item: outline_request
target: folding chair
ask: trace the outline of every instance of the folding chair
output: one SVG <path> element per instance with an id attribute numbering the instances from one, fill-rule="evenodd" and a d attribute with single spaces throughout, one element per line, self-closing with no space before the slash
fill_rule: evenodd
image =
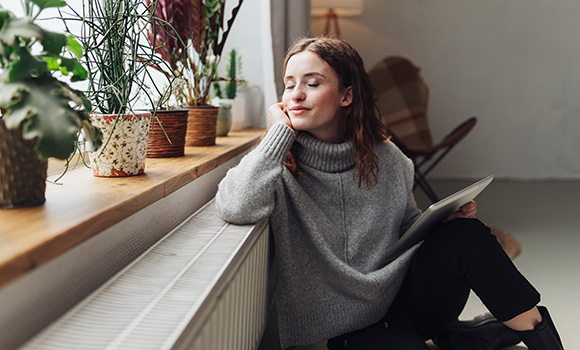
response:
<path id="1" fill-rule="evenodd" d="M 369 72 L 372 84 L 378 92 L 377 104 L 382 115 L 383 120 L 388 126 L 394 143 L 413 161 L 415 168 L 415 176 L 414 191 L 418 185 L 433 203 L 440 199 L 425 178 L 452 148 L 467 135 L 475 125 L 477 121 L 476 117 L 469 118 L 454 129 L 437 144 L 433 144 L 432 138 L 427 119 L 428 101 L 429 91 L 419 73 L 420 69 L 407 59 L 399 56 L 391 56 L 384 59 L 372 68 Z"/>

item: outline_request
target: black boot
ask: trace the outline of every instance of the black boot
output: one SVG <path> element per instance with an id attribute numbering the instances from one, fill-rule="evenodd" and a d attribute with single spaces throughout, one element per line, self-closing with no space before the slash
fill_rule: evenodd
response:
<path id="1" fill-rule="evenodd" d="M 538 324 L 537 324 L 533 330 L 525 331 L 518 331 L 516 332 L 524 343 L 525 343 L 529 350 L 563 350 L 563 345 L 556 329 L 546 308 L 542 306 L 538 306 L 538 308 L 542 317 L 542 321 Z"/>
<path id="2" fill-rule="evenodd" d="M 516 332 L 495 319 L 490 313 L 486 313 L 468 321 L 458 321 L 451 327 L 432 340 L 442 350 L 492 350 L 512 346 L 521 342 Z"/>

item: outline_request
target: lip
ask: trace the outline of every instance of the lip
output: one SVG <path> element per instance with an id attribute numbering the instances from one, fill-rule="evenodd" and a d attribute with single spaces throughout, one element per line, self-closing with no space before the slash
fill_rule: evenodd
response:
<path id="1" fill-rule="evenodd" d="M 303 106 L 298 105 L 290 108 L 290 109 L 288 110 L 294 114 L 300 114 L 308 112 L 311 109 Z"/>

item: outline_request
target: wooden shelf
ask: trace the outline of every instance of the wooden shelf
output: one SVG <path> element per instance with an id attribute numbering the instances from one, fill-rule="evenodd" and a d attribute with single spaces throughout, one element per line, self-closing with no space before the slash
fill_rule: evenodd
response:
<path id="1" fill-rule="evenodd" d="M 89 169 L 82 167 L 69 171 L 61 181 L 63 185 L 47 184 L 46 201 L 45 205 L 29 208 L 6 210 L 0 210 L 0 287 L 5 284 L 61 254 L 189 183 L 256 145 L 264 133 L 264 129 L 251 129 L 238 132 L 230 132 L 227 137 L 218 137 L 215 146 L 203 147 L 186 147 L 185 157 L 171 158 L 148 158 L 146 164 L 146 174 L 138 176 L 121 178 L 102 178 L 94 177 Z"/>

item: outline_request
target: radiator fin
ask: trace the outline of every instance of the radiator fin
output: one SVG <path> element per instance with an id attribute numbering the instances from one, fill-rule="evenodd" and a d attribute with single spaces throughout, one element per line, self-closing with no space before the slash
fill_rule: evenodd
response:
<path id="1" fill-rule="evenodd" d="M 269 240 L 266 222 L 256 226 L 231 226 L 219 218 L 212 201 L 189 218 L 100 288 L 24 345 L 22 349 L 156 349 L 185 349 L 222 350 L 256 349 L 264 328 L 268 310 Z"/>

